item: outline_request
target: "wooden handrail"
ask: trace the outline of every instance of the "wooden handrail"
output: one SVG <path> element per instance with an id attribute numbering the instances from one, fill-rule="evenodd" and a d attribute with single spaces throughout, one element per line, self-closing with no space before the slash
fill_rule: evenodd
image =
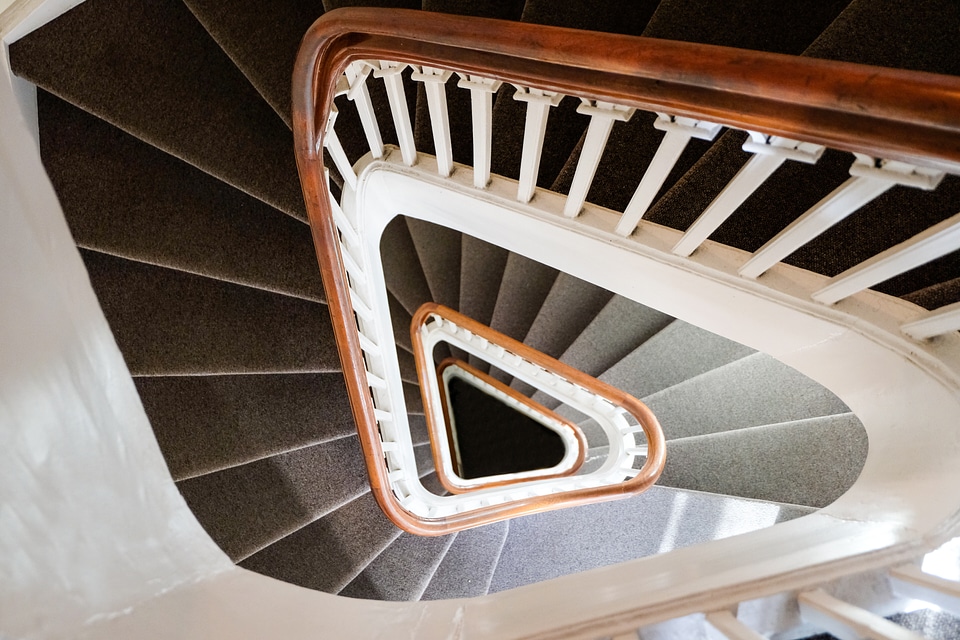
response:
<path id="1" fill-rule="evenodd" d="M 361 59 L 387 60 L 453 70 L 504 81 L 781 136 L 958 173 L 960 167 L 960 78 L 704 45 L 598 33 L 529 24 L 400 10 L 349 8 L 326 13 L 306 32 L 293 76 L 293 121 L 298 168 L 352 409 L 362 441 L 374 495 L 388 516 L 409 532 L 437 535 L 521 514 L 555 508 L 557 497 L 531 499 L 431 521 L 412 517 L 393 499 L 378 438 L 378 428 L 365 376 L 365 369 L 329 199 L 322 157 L 325 130 L 339 79 L 349 63 Z M 594 489 L 563 498 L 572 504 L 601 500 Z M 650 432 L 652 458 L 663 454 Z M 641 405 L 640 414 L 655 424 L 655 418 Z"/>
<path id="2" fill-rule="evenodd" d="M 438 389 L 441 402 L 441 411 L 444 418 L 442 425 L 435 419 L 433 398 L 429 394 L 426 372 L 421 366 L 431 366 L 431 360 L 428 354 L 417 351 L 415 357 L 433 456 L 437 476 L 444 488 L 451 493 L 460 494 L 487 488 L 527 482 L 532 478 L 526 477 L 478 482 L 468 487 L 461 486 L 445 472 L 440 455 L 441 444 L 439 436 L 441 432 L 447 433 L 447 442 L 452 444 L 452 423 L 446 389 L 441 381 Z M 534 411 L 561 425 L 564 429 L 569 431 L 577 443 L 577 458 L 570 468 L 560 472 L 538 474 L 532 479 L 539 480 L 571 476 L 580 470 L 585 460 L 588 442 L 581 429 L 556 413 L 485 373 L 461 360 L 451 357 L 443 360 L 437 367 L 437 379 L 442 380 L 443 372 L 450 367 L 458 368 Z M 496 345 L 497 335 L 503 335 L 488 328 L 490 334 L 481 334 Z M 451 456 L 455 473 L 462 472 L 457 468 L 456 459 L 451 449 Z M 414 344 L 416 350 L 420 341 L 419 334 Z M 411 327 L 411 333 L 418 332 L 418 328 Z"/>

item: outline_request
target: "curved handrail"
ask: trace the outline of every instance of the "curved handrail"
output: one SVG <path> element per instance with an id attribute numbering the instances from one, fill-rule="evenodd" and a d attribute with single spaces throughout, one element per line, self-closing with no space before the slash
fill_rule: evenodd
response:
<path id="1" fill-rule="evenodd" d="M 476 514 L 415 521 L 392 499 L 382 452 L 377 449 L 377 423 L 366 383 L 364 364 L 346 277 L 341 262 L 322 159 L 325 130 L 340 76 L 349 63 L 362 59 L 384 59 L 443 68 L 646 109 L 707 120 L 718 124 L 795 138 L 824 145 L 956 172 L 960 171 L 960 124 L 953 116 L 960 111 L 960 78 L 726 48 L 447 15 L 425 16 L 423 12 L 356 8 L 330 12 L 317 21 L 305 36 L 294 72 L 293 119 L 298 167 L 354 416 L 361 434 L 373 492 L 386 513 L 408 531 L 436 535 L 464 528 Z M 523 501 L 484 509 L 485 517 L 502 519 L 551 507 L 544 501 Z"/>
<path id="2" fill-rule="evenodd" d="M 534 475 L 522 471 L 522 477 L 505 478 L 494 476 L 487 480 L 464 486 L 446 474 L 440 457 L 441 445 L 438 435 L 442 429 L 447 435 L 447 442 L 453 442 L 447 393 L 443 384 L 439 385 L 442 414 L 445 419 L 444 424 L 438 424 L 434 417 L 433 411 L 424 411 L 433 452 L 434 466 L 442 486 L 450 493 L 465 493 L 482 489 L 526 482 L 532 478 L 538 480 L 571 476 L 580 470 L 586 458 L 587 442 L 585 436 L 580 428 L 552 411 L 485 373 L 456 358 L 448 357 L 437 365 L 437 377 L 442 379 L 444 371 L 450 368 L 459 369 L 544 417 L 568 431 L 577 444 L 577 455 L 569 467 L 560 471 L 548 472 L 556 467 L 534 470 L 541 472 Z M 421 361 L 430 366 L 429 358 L 415 358 L 418 366 L 418 372 L 425 407 L 432 404 L 424 387 L 425 380 L 419 371 Z M 456 467 L 454 459 L 454 473 L 460 472 Z"/>

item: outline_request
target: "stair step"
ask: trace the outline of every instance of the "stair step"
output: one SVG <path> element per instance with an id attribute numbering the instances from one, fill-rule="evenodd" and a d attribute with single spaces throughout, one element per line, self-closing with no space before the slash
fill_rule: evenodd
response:
<path id="1" fill-rule="evenodd" d="M 420 598 L 426 600 L 472 597 L 486 595 L 509 530 L 509 522 L 505 521 L 459 532 Z"/>
<path id="2" fill-rule="evenodd" d="M 431 293 L 404 217 L 398 216 L 389 223 L 383 233 L 380 245 L 380 252 L 387 289 L 412 317 L 424 302 L 432 301 Z M 409 325 L 406 330 L 409 334 Z"/>
<path id="3" fill-rule="evenodd" d="M 600 375 L 670 323 L 673 319 L 660 312 L 617 295 L 612 298 L 560 358 L 561 361 L 587 374 L 595 377 Z M 551 397 L 539 392 L 532 397 L 549 408 L 555 408 L 559 403 Z"/>
<path id="4" fill-rule="evenodd" d="M 755 353 L 753 349 L 727 339 L 679 320 L 675 320 L 602 374 L 599 379 L 638 398 L 643 398 L 711 370 Z"/>
<path id="5" fill-rule="evenodd" d="M 236 466 L 291 450 L 355 434 L 353 419 L 340 373 L 318 374 L 259 374 L 224 376 L 135 377 L 137 389 L 171 473 L 176 481 Z"/>
<path id="6" fill-rule="evenodd" d="M 158 0 L 148 3 L 132 3 L 121 0 L 89 0 L 10 46 L 11 63 L 15 73 L 125 130 L 289 214 L 302 218 L 305 214 L 295 166 L 291 133 L 180 0 Z"/>
<path id="7" fill-rule="evenodd" d="M 323 7 L 314 0 L 273 0 L 239 3 L 234 0 L 185 0 L 186 5 L 251 83 L 284 121 L 291 127 L 291 111 L 290 80 L 301 40 L 312 23 L 323 14 Z"/>
<path id="8" fill-rule="evenodd" d="M 832 393 L 797 371 L 762 353 L 755 353 L 642 399 L 657 417 L 668 440 L 844 413 L 850 410 Z"/>
<path id="9" fill-rule="evenodd" d="M 143 264 L 84 250 L 82 254 L 99 300 L 130 370 L 133 375 L 172 375 L 286 372 L 321 372 L 338 371 L 339 363 L 328 313 L 323 305 L 172 270 Z"/>
<path id="10" fill-rule="evenodd" d="M 960 300 L 960 278 L 951 278 L 920 289 L 904 296 L 904 299 L 929 310 L 935 309 L 952 303 Z"/>
<path id="11" fill-rule="evenodd" d="M 41 153 L 78 246 L 117 256 L 316 301 L 323 301 L 323 292 L 309 227 L 289 216 L 42 90 L 38 92 Z"/>
<path id="12" fill-rule="evenodd" d="M 249 556 L 298 530 L 356 497 L 369 492 L 368 480 L 359 443 L 354 436 L 279 455 L 238 467 L 178 482 L 178 487 L 199 521 L 218 545 L 235 561 Z"/>
<path id="13" fill-rule="evenodd" d="M 432 301 L 454 309 L 459 305 L 460 290 L 461 234 L 451 229 L 414 218 L 406 218 L 406 223 L 428 286 Z"/>
<path id="14" fill-rule="evenodd" d="M 384 516 L 371 493 L 367 492 L 332 512 L 240 562 L 241 567 L 281 580 L 301 586 L 331 593 L 339 592 L 400 535 L 401 531 Z"/>
<path id="15" fill-rule="evenodd" d="M 424 537 L 403 533 L 342 590 L 339 595 L 355 598 L 395 601 L 419 600 L 434 573 L 458 534 L 435 537 Z"/>
<path id="16" fill-rule="evenodd" d="M 559 358 L 602 310 L 613 296 L 612 292 L 565 273 L 561 272 L 557 277 L 531 326 L 523 340 L 526 344 L 552 357 Z"/>
<path id="17" fill-rule="evenodd" d="M 767 502 L 762 502 L 655 486 L 646 492 L 633 498 L 526 516 L 511 521 L 509 533 L 490 587 L 491 593 L 672 550 L 767 527 L 812 512 L 810 508 Z"/>
<path id="18" fill-rule="evenodd" d="M 461 241 L 462 250 L 459 312 L 482 324 L 489 325 L 492 319 L 501 282 L 509 254 L 506 250 L 468 235 L 463 235 Z M 490 369 L 485 363 L 471 356 L 468 363 L 484 372 Z"/>
<path id="19" fill-rule="evenodd" d="M 867 454 L 867 438 L 860 421 L 852 414 L 837 415 L 762 426 L 668 441 L 666 466 L 659 481 L 661 485 L 820 508 L 828 505 L 841 496 L 857 479 Z"/>

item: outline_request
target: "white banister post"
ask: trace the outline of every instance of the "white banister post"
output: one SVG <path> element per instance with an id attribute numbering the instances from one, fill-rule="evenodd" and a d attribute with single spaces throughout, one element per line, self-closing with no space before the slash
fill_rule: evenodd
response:
<path id="1" fill-rule="evenodd" d="M 438 173 L 445 178 L 451 175 L 453 168 L 451 136 L 445 86 L 447 81 L 451 76 L 453 72 L 424 66 L 421 71 L 412 73 L 412 79 L 423 83 L 427 99 L 435 148 L 435 153 L 438 165 Z"/>
<path id="2" fill-rule="evenodd" d="M 687 230 L 681 239 L 672 250 L 674 254 L 686 257 L 693 253 L 728 217 L 788 159 L 809 164 L 815 164 L 825 150 L 823 146 L 749 131 L 750 137 L 743 145 L 744 150 L 754 154 L 722 191 Z"/>
<path id="3" fill-rule="evenodd" d="M 832 634 L 841 638 L 869 638 L 873 640 L 924 640 L 921 636 L 875 614 L 835 598 L 821 589 L 801 593 L 798 598 L 801 616 L 806 621 L 827 631 Z"/>
<path id="4" fill-rule="evenodd" d="M 923 340 L 954 331 L 960 330 L 960 301 L 923 314 L 917 319 L 903 324 L 900 329 L 905 335 L 918 340 Z"/>
<path id="5" fill-rule="evenodd" d="M 900 161 L 882 161 L 863 154 L 856 154 L 856 159 L 850 170 L 851 178 L 828 195 L 764 245 L 739 270 L 740 275 L 749 278 L 755 278 L 835 224 L 896 185 L 910 186 L 928 190 L 934 189 L 945 175 L 941 172 L 918 167 Z"/>
<path id="6" fill-rule="evenodd" d="M 515 100 L 527 103 L 522 155 L 517 200 L 523 203 L 529 202 L 532 198 L 535 191 L 544 140 L 549 109 L 558 105 L 562 98 L 562 94 L 536 89 L 529 89 L 518 86 L 514 96 Z"/>
<path id="7" fill-rule="evenodd" d="M 331 104 L 331 109 L 324 137 L 324 147 L 328 150 L 335 165 L 347 184 L 354 190 L 357 185 L 357 176 L 348 158 L 338 137 L 334 127 L 337 116 L 339 112 L 335 104 Z"/>
<path id="8" fill-rule="evenodd" d="M 402 72 L 408 65 L 401 63 L 380 61 L 381 68 L 374 71 L 374 76 L 384 80 L 395 127 L 404 163 L 409 166 L 416 164 L 417 156 L 414 139 L 414 135 L 404 90 Z"/>
<path id="9" fill-rule="evenodd" d="M 616 227 L 616 233 L 623 236 L 629 236 L 636 228 L 690 140 L 694 138 L 705 140 L 713 140 L 722 128 L 722 126 L 694 119 L 673 116 L 659 112 L 654 123 L 655 128 L 665 132 L 657 151 L 646 170 L 635 192 Z"/>
<path id="10" fill-rule="evenodd" d="M 348 99 L 352 101 L 357 109 L 371 153 L 376 158 L 380 158 L 385 154 L 380 130 L 366 83 L 369 73 L 372 68 L 370 64 L 364 61 L 356 61 L 347 67 L 345 74 L 349 87 L 346 93 Z"/>
<path id="11" fill-rule="evenodd" d="M 492 96 L 498 90 L 502 82 L 476 76 L 460 74 L 462 79 L 458 82 L 458 87 L 470 90 L 471 94 L 473 149 L 474 183 L 475 188 L 485 189 L 490 180 L 492 153 Z"/>
<path id="12" fill-rule="evenodd" d="M 763 640 L 764 637 L 752 629 L 748 627 L 736 617 L 732 611 L 716 611 L 706 614 L 706 622 L 719 632 L 726 638 L 730 640 Z"/>
<path id="13" fill-rule="evenodd" d="M 812 295 L 813 300 L 827 304 L 832 304 L 867 288 L 934 260 L 960 248 L 960 214 L 957 214 L 861 263 L 832 278 L 827 285 Z"/>
<path id="14" fill-rule="evenodd" d="M 591 117 L 575 174 L 565 204 L 563 213 L 567 217 L 573 218 L 579 215 L 587 196 L 615 121 L 629 121 L 636 109 L 605 102 L 581 98 L 581 105 L 577 107 L 577 112 Z"/>

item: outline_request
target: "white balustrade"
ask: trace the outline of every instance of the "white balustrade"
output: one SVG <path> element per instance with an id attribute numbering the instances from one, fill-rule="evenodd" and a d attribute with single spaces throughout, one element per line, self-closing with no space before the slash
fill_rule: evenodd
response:
<path id="1" fill-rule="evenodd" d="M 613 126 L 616 121 L 628 121 L 636 110 L 606 102 L 581 98 L 581 104 L 577 108 L 578 113 L 591 116 L 575 174 L 564 207 L 564 215 L 571 218 L 579 215 L 592 183 Z"/>
<path id="2" fill-rule="evenodd" d="M 370 64 L 364 61 L 356 61 L 347 67 L 345 74 L 348 87 L 345 93 L 348 99 L 352 101 L 357 109 L 358 113 L 372 156 L 379 159 L 384 153 L 382 138 L 375 112 L 366 83 L 369 73 L 373 68 Z"/>
<path id="3" fill-rule="evenodd" d="M 826 286 L 812 295 L 813 299 L 826 304 L 832 304 L 849 296 L 952 252 L 960 247 L 960 213 L 946 220 L 854 267 L 832 278 Z"/>
<path id="4" fill-rule="evenodd" d="M 461 74 L 461 79 L 458 83 L 458 87 L 471 90 L 471 97 L 473 145 L 474 186 L 481 189 L 485 189 L 490 181 L 492 154 L 492 95 L 501 87 L 501 82 L 486 78 Z"/>
<path id="5" fill-rule="evenodd" d="M 616 233 L 623 236 L 631 235 L 648 209 L 685 148 L 691 139 L 713 140 L 722 128 L 718 125 L 690 118 L 679 117 L 659 112 L 653 126 L 665 132 L 657 151 L 644 173 L 639 185 L 620 219 L 616 228 Z"/>
<path id="6" fill-rule="evenodd" d="M 901 332 L 917 340 L 927 339 L 953 331 L 960 330 L 960 301 L 930 312 L 926 313 L 916 320 L 901 325 Z"/>
<path id="7" fill-rule="evenodd" d="M 764 245 L 738 270 L 741 276 L 755 278 L 816 237 L 866 204 L 896 185 L 910 186 L 928 190 L 935 188 L 943 177 L 943 172 L 917 167 L 903 162 L 883 161 L 861 154 L 856 154 L 856 159 L 850 170 L 852 177 L 819 202 Z"/>
<path id="8" fill-rule="evenodd" d="M 338 110 L 335 104 L 331 104 L 331 109 L 326 128 L 323 143 L 330 155 L 337 169 L 348 185 L 352 188 L 356 188 L 357 182 L 357 176 L 343 148 L 335 129 L 335 122 L 338 114 Z"/>
<path id="9" fill-rule="evenodd" d="M 686 257 L 691 254 L 726 220 L 788 159 L 813 165 L 823 153 L 824 147 L 777 136 L 768 136 L 762 133 L 750 132 L 748 140 L 743 145 L 744 150 L 754 154 L 722 191 L 687 230 L 681 239 L 672 250 L 674 254 Z"/>
<path id="10" fill-rule="evenodd" d="M 899 626 L 877 615 L 833 597 L 819 589 L 800 594 L 798 599 L 802 618 L 806 621 L 825 630 L 843 640 L 857 640 L 863 638 L 874 640 L 924 640 L 921 636 Z"/>
<path id="11" fill-rule="evenodd" d="M 546 130 L 547 121 L 550 108 L 556 107 L 564 96 L 558 93 L 536 89 L 530 89 L 518 86 L 514 96 L 515 100 L 527 103 L 519 183 L 517 197 L 518 201 L 525 203 L 531 200 L 535 191 Z"/>
<path id="12" fill-rule="evenodd" d="M 446 95 L 446 82 L 451 76 L 453 72 L 424 66 L 420 71 L 415 71 L 412 75 L 412 79 L 423 83 L 427 98 L 439 175 L 449 178 L 453 169 L 452 149 L 449 116 Z"/>
<path id="13" fill-rule="evenodd" d="M 404 163 L 408 166 L 413 166 L 417 160 L 413 129 L 407 104 L 403 82 L 402 73 L 408 65 L 400 63 L 385 61 L 381 61 L 379 69 L 374 70 L 374 76 L 383 79 L 387 90 L 388 99 Z"/>

